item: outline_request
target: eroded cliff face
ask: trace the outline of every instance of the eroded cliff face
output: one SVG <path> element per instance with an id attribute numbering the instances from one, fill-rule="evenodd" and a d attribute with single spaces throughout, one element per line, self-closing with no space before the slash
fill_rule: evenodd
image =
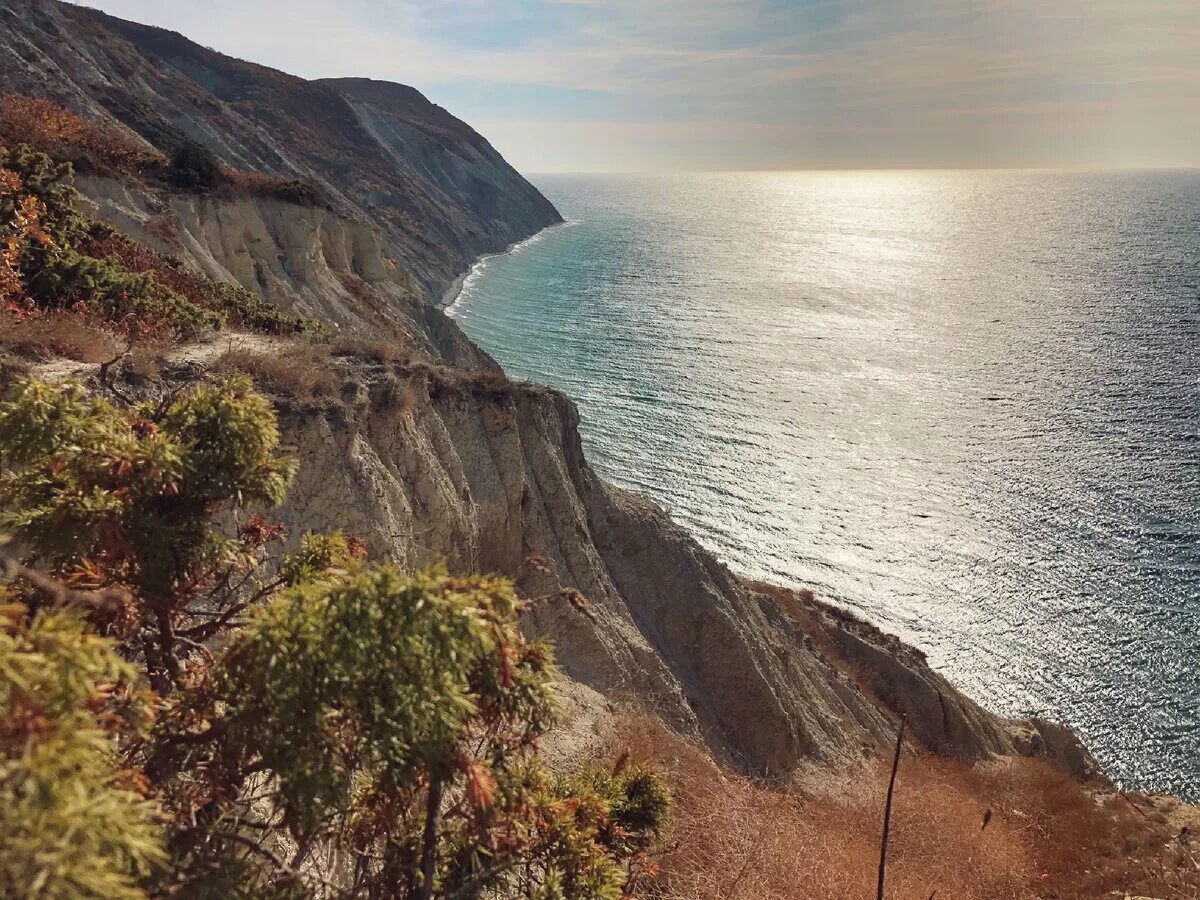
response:
<path id="1" fill-rule="evenodd" d="M 430 356 L 458 366 L 496 368 L 495 362 L 464 336 L 456 324 L 426 302 L 423 291 L 395 256 L 379 229 L 324 208 L 301 206 L 261 197 L 238 198 L 157 190 L 146 184 L 85 175 L 76 179 L 83 211 L 163 253 L 179 257 L 211 279 L 236 284 L 259 293 L 287 311 L 313 318 L 332 333 L 396 340 Z"/>
<path id="2" fill-rule="evenodd" d="M 293 530 L 346 528 L 368 539 L 373 551 L 414 567 L 445 558 L 454 569 L 496 571 L 512 577 L 532 603 L 527 628 L 553 638 L 566 674 L 610 697 L 636 699 L 683 733 L 702 737 L 721 756 L 749 771 L 774 776 L 802 775 L 807 768 L 847 768 L 882 750 L 894 739 L 894 714 L 905 713 L 917 738 L 932 750 L 971 762 L 1013 752 L 1037 754 L 1086 775 L 1091 762 L 1074 740 L 1043 739 L 1036 723 L 1007 722 L 989 714 L 928 668 L 924 656 L 848 615 L 798 597 L 799 608 L 775 589 L 745 583 L 732 574 L 650 501 L 603 482 L 588 465 L 580 447 L 577 410 L 569 400 L 549 389 L 506 381 L 495 374 L 384 366 L 346 358 L 339 363 L 344 379 L 342 402 L 322 406 L 287 405 L 282 424 L 301 466 L 281 516 Z"/>
<path id="3" fill-rule="evenodd" d="M 52 98 L 90 116 L 123 123 L 160 145 L 184 136 L 204 143 L 233 165 L 312 181 L 333 201 L 330 209 L 297 206 L 271 199 L 187 194 L 129 179 L 81 178 L 90 212 L 157 249 L 180 256 L 212 278 L 236 283 L 340 330 L 401 343 L 405 363 L 382 364 L 345 354 L 328 362 L 343 384 L 340 400 L 307 405 L 279 396 L 284 429 L 301 466 L 280 516 L 292 531 L 344 529 L 367 539 L 374 554 L 414 567 L 444 558 L 455 569 L 500 572 L 513 578 L 529 601 L 528 629 L 553 638 L 564 670 L 578 684 L 647 706 L 681 734 L 704 739 L 716 754 L 750 772 L 779 777 L 851 767 L 890 745 L 900 712 L 928 748 L 971 762 L 1013 751 L 1040 754 L 1085 775 L 1091 762 L 1069 733 L 1041 723 L 1011 723 L 991 716 L 931 671 L 920 654 L 851 617 L 790 592 L 742 582 L 651 502 L 602 482 L 582 456 L 575 405 L 550 389 L 512 383 L 432 303 L 475 260 L 558 220 L 557 212 L 474 131 L 409 88 L 360 80 L 309 82 L 205 50 L 177 35 L 46 0 L 13 0 L 0 11 L 0 75 L 8 88 Z M 219 346 L 178 351 L 192 367 L 212 363 Z M 255 337 L 257 352 L 292 354 L 296 346 Z"/>
<path id="4" fill-rule="evenodd" d="M 0 89 L 47 98 L 89 118 L 129 129 L 168 152 L 185 138 L 203 144 L 232 167 L 301 180 L 318 188 L 342 215 L 378 227 L 396 258 L 425 297 L 436 298 L 481 254 L 496 252 L 562 219 L 552 205 L 470 127 L 407 86 L 358 79 L 310 81 L 211 51 L 173 32 L 121 20 L 98 11 L 49 0 L 7 0 L 0 8 Z"/>

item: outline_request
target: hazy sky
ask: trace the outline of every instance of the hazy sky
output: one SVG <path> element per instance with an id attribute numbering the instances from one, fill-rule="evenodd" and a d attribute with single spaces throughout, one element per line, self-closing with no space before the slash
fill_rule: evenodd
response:
<path id="1" fill-rule="evenodd" d="M 529 172 L 636 169 L 744 169 L 1042 165 L 1127 166 L 1200 165 L 1200 0 L 545 0 L 290 0 L 281 3 L 231 0 L 92 0 L 92 4 L 120 16 L 176 29 L 205 45 L 306 77 L 359 75 L 411 83 L 485 134 L 517 167 Z"/>

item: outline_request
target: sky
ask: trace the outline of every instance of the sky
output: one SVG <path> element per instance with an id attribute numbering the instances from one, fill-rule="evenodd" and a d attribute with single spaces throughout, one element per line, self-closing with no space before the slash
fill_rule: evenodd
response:
<path id="1" fill-rule="evenodd" d="M 562 0 L 289 0 L 285 3 L 226 0 L 86 0 L 111 14 L 180 31 L 201 44 L 305 77 L 363 76 L 409 83 L 483 133 L 517 167 L 525 172 L 990 167 L 1167 167 L 1200 165 L 1200 0 Z"/>

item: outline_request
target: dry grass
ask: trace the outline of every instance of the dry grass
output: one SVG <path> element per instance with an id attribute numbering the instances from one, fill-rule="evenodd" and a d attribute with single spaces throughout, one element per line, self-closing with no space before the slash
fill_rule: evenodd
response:
<path id="1" fill-rule="evenodd" d="M 329 346 L 333 355 L 342 356 L 351 356 L 369 360 L 386 365 L 411 362 L 414 355 L 412 349 L 397 341 L 364 339 L 351 337 L 341 337 L 333 341 Z"/>
<path id="2" fill-rule="evenodd" d="M 420 404 L 420 398 L 417 392 L 410 383 L 393 378 L 383 383 L 381 394 L 380 407 L 401 416 L 410 416 L 416 411 Z"/>
<path id="3" fill-rule="evenodd" d="M 77 315 L 63 312 L 33 313 L 22 317 L 10 314 L 0 314 L 0 345 L 19 356 L 40 359 L 65 358 L 81 362 L 98 364 L 114 359 L 122 349 L 114 336 Z"/>
<path id="4" fill-rule="evenodd" d="M 1095 800 L 1077 783 L 1037 761 L 1020 759 L 975 769 L 910 751 L 901 762 L 889 854 L 887 897 L 908 900 L 1014 900 L 1018 898 L 1095 898 L 1117 891 L 1160 898 L 1200 897 L 1200 873 L 1161 813 L 1142 815 L 1121 797 Z M 874 766 L 807 796 L 779 792 L 715 766 L 705 752 L 669 733 L 652 720 L 636 717 L 624 719 L 612 747 L 655 762 L 666 770 L 674 797 L 671 827 L 660 862 L 662 875 L 657 895 L 664 900 L 788 900 L 795 898 L 869 898 L 874 896 L 880 824 L 886 783 L 885 766 Z"/>
<path id="5" fill-rule="evenodd" d="M 233 347 L 218 357 L 214 364 L 215 370 L 225 372 L 240 372 L 250 375 L 259 386 L 273 393 L 302 400 L 330 399 L 337 396 L 340 382 L 329 369 L 328 347 L 298 342 L 285 351 L 263 352 Z"/>
<path id="6" fill-rule="evenodd" d="M 412 366 L 413 370 L 427 377 L 431 397 L 452 396 L 467 396 L 497 400 L 516 398 L 522 395 L 542 394 L 549 390 L 535 383 L 511 380 L 504 372 L 490 369 L 459 368 L 434 364 Z"/>
<path id="7" fill-rule="evenodd" d="M 222 165 L 220 168 L 221 186 L 226 193 L 263 197 L 308 207 L 323 206 L 327 203 L 320 191 L 313 185 L 294 179 L 290 179 L 258 172 L 235 169 Z"/>

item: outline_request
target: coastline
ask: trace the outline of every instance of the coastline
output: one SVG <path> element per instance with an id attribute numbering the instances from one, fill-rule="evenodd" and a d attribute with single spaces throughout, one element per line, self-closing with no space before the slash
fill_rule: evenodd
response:
<path id="1" fill-rule="evenodd" d="M 552 231 L 562 227 L 578 224 L 578 220 L 570 219 L 562 219 L 561 221 L 548 225 L 526 238 L 511 244 L 504 250 L 479 256 L 467 270 L 458 275 L 442 294 L 435 307 L 453 319 L 453 311 L 462 298 L 463 292 L 470 282 L 481 273 L 490 260 L 514 253 L 539 241 Z"/>
<path id="2" fill-rule="evenodd" d="M 577 220 L 565 220 L 544 228 L 524 240 L 515 242 L 502 251 L 482 255 L 476 259 L 469 269 L 459 275 L 443 294 L 438 307 L 452 318 L 461 310 L 470 295 L 465 289 L 482 276 L 492 259 L 514 253 L 540 240 L 560 225 L 580 224 Z M 1155 794 L 1175 797 L 1184 802 L 1190 802 L 1194 797 L 1184 788 L 1144 782 L 1111 770 L 1114 764 L 1112 758 L 1106 758 L 1103 764 L 1097 764 L 1097 768 L 1110 774 L 1116 778 L 1122 789 L 1146 791 Z M 705 541 L 704 537 L 690 525 L 684 527 L 690 535 L 725 566 L 730 567 L 739 577 L 748 578 L 752 576 L 725 557 L 717 548 Z M 908 636 L 903 638 L 893 638 L 920 655 L 937 650 L 935 645 Z M 1018 718 L 1029 713 L 1030 707 L 1013 708 L 1001 707 L 1002 712 L 995 714 L 1002 718 Z M 967 694 L 991 712 L 997 708 L 995 698 L 974 692 Z M 944 663 L 934 670 L 956 686 L 970 684 L 943 667 Z M 647 486 L 635 486 L 619 476 L 611 479 L 614 483 L 637 491 L 640 495 L 651 496 Z M 1091 741 L 1085 742 L 1080 734 L 1080 725 L 1073 724 L 1067 727 L 1089 754 L 1093 752 Z M 871 620 L 873 626 L 890 636 L 898 630 L 876 618 Z M 794 580 L 783 582 L 777 579 L 771 583 L 778 588 L 803 589 L 804 585 Z M 851 611 L 855 608 L 844 603 L 842 611 Z M 822 592 L 829 602 L 840 606 L 837 600 L 828 600 L 828 595 Z M 1045 713 L 1053 718 L 1054 713 Z"/>
<path id="3" fill-rule="evenodd" d="M 443 312 L 448 314 L 450 309 L 456 304 L 461 294 L 467 278 L 485 257 L 479 257 L 469 269 L 458 275 L 445 291 L 435 306 Z"/>

